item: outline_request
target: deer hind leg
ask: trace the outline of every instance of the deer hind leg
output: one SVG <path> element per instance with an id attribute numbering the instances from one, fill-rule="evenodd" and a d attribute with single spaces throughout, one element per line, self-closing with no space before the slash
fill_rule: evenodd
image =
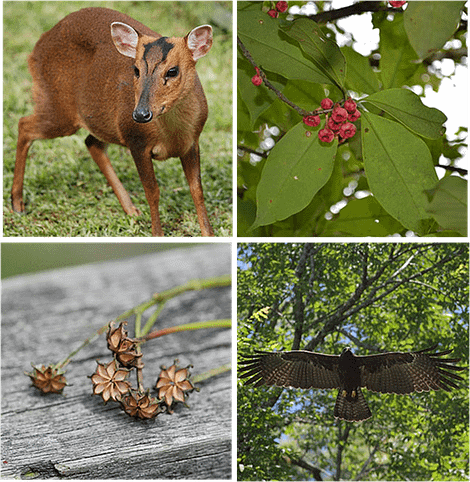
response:
<path id="1" fill-rule="evenodd" d="M 50 139 L 62 136 L 67 136 L 72 134 L 79 129 L 71 122 L 63 122 L 57 125 L 56 121 L 50 121 L 51 118 L 60 119 L 60 116 L 43 116 L 34 114 L 29 116 L 21 118 L 18 124 L 18 135 L 15 166 L 14 171 L 13 183 L 11 192 L 12 206 L 15 212 L 23 212 L 25 208 L 23 198 L 23 186 L 26 161 L 29 149 L 33 141 L 37 139 Z"/>
<path id="2" fill-rule="evenodd" d="M 132 202 L 129 195 L 116 174 L 106 153 L 106 144 L 96 138 L 90 134 L 86 139 L 85 143 L 89 151 L 91 156 L 111 186 L 121 205 L 126 214 L 131 215 L 140 215 L 141 213 Z"/>
<path id="3" fill-rule="evenodd" d="M 186 155 L 181 157 L 182 166 L 185 174 L 196 209 L 202 235 L 205 236 L 214 236 L 214 235 L 207 213 L 204 201 L 203 191 L 201 182 L 200 169 L 200 162 L 199 147 L 197 143 L 195 143 Z"/>

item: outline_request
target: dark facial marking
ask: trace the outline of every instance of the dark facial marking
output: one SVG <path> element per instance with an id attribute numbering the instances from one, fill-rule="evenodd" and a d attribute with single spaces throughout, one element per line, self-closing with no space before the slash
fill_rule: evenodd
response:
<path id="1" fill-rule="evenodd" d="M 158 60 L 158 63 L 165 61 L 167 56 L 169 52 L 175 45 L 167 41 L 167 37 L 162 37 L 153 42 L 149 43 L 144 46 L 144 52 L 143 59 L 146 60 L 148 55 L 153 47 L 154 47 L 161 52 L 161 59 Z"/>

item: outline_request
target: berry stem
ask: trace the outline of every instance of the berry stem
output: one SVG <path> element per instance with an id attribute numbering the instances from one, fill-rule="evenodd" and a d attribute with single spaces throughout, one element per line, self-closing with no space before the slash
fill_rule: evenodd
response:
<path id="1" fill-rule="evenodd" d="M 332 112 L 333 108 L 329 109 L 317 109 L 313 111 L 307 111 L 289 100 L 286 96 L 270 83 L 265 74 L 259 67 L 253 59 L 250 53 L 238 36 L 237 37 L 237 42 L 240 49 L 245 57 L 252 65 L 256 69 L 264 84 L 271 90 L 275 93 L 278 98 L 291 107 L 303 117 L 310 116 L 315 116 L 320 114 L 324 114 Z M 346 93 L 345 93 L 343 88 L 341 87 L 344 96 L 346 97 Z"/>

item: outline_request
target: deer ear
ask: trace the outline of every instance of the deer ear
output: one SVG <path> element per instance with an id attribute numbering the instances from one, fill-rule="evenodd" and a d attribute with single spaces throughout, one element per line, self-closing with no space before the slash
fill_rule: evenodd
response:
<path id="1" fill-rule="evenodd" d="M 186 42 L 189 49 L 192 53 L 193 59 L 195 61 L 204 56 L 208 53 L 212 45 L 212 27 L 209 25 L 205 25 L 194 28 L 186 37 Z"/>
<path id="2" fill-rule="evenodd" d="M 122 55 L 130 57 L 135 59 L 136 55 L 136 49 L 138 41 L 138 33 L 130 26 L 126 24 L 119 22 L 113 22 L 111 25 L 111 34 L 113 42 L 116 48 Z"/>

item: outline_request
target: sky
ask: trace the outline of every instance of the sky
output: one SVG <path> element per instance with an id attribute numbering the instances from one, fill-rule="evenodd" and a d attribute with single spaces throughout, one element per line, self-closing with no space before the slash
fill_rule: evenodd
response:
<path id="1" fill-rule="evenodd" d="M 441 62 L 436 62 L 436 66 L 441 68 L 443 74 L 451 77 L 445 77 L 442 81 L 438 92 L 434 92 L 431 87 L 425 89 L 423 103 L 429 107 L 434 107 L 442 111 L 448 119 L 445 125 L 449 139 L 453 139 L 460 126 L 468 126 L 468 68 L 459 65 L 456 69 L 453 60 L 445 59 Z M 353 48 L 363 55 L 368 55 L 377 48 L 379 40 L 379 29 L 373 29 L 371 12 L 363 14 L 345 18 L 337 21 L 339 27 L 352 34 L 354 41 Z M 289 13 L 298 13 L 313 14 L 317 13 L 315 2 L 308 2 L 303 8 L 302 12 L 290 9 Z M 332 0 L 330 9 L 336 9 L 351 5 L 351 0 Z M 350 39 L 338 33 L 337 40 L 341 47 L 342 41 L 346 42 Z M 462 158 L 456 165 L 463 168 L 467 168 L 466 158 Z M 440 169 L 436 171 L 439 177 L 443 177 L 444 171 Z M 418 95 L 422 95 L 422 88 L 414 89 Z"/>

